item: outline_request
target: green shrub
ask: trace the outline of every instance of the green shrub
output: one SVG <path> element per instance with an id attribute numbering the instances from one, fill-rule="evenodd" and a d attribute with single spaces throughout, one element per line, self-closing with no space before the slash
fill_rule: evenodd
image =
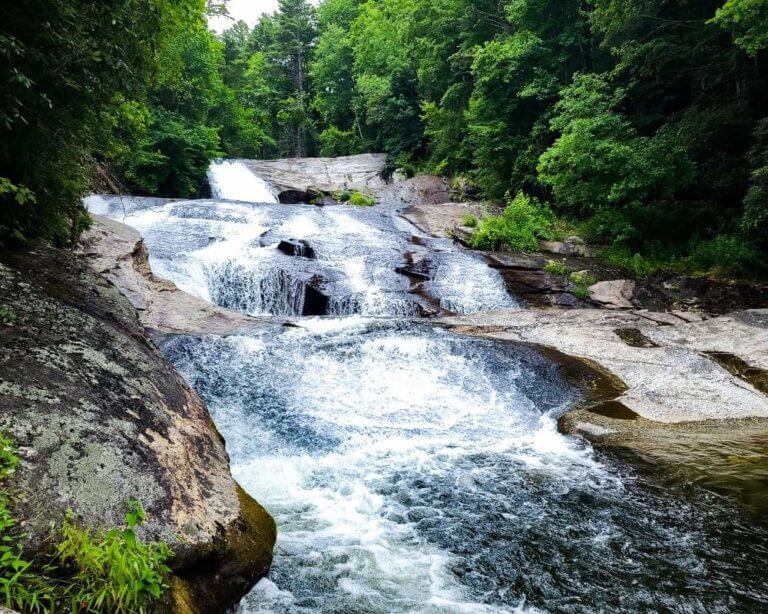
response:
<path id="1" fill-rule="evenodd" d="M 31 571 L 32 564 L 23 557 L 21 539 L 22 535 L 18 530 L 16 521 L 11 512 L 11 498 L 5 490 L 0 487 L 0 602 L 3 606 L 30 612 L 52 611 L 55 603 L 54 587 L 47 579 Z M 10 439 L 0 433 L 0 486 L 4 486 L 5 480 L 14 474 L 18 459 Z"/>
<path id="2" fill-rule="evenodd" d="M 570 276 L 571 281 L 576 285 L 580 286 L 584 286 L 588 287 L 595 284 L 598 281 L 596 277 L 587 271 L 580 271 L 576 272 L 573 272 Z"/>
<path id="3" fill-rule="evenodd" d="M 89 611 L 120 613 L 147 612 L 150 604 L 158 599 L 167 587 L 165 580 L 171 569 L 165 564 L 171 555 L 170 549 L 164 543 L 143 543 L 136 540 L 135 529 L 144 521 L 144 511 L 138 501 L 129 500 L 125 519 L 127 527 L 103 532 L 80 528 L 72 522 L 71 516 L 65 519 L 61 530 L 63 539 L 56 548 L 60 563 L 74 572 L 66 592 L 74 608 L 85 605 Z"/>
<path id="4" fill-rule="evenodd" d="M 476 231 L 471 240 L 472 247 L 476 249 L 496 250 L 505 248 L 526 251 L 534 251 L 537 247 L 537 238 L 550 239 L 554 237 L 555 225 L 554 217 L 550 210 L 534 199 L 521 192 L 511 201 L 499 216 L 487 216 L 481 220 Z"/>
<path id="5" fill-rule="evenodd" d="M 644 278 L 656 273 L 665 268 L 669 268 L 671 262 L 636 253 L 624 246 L 615 246 L 605 250 L 602 254 L 602 259 L 608 264 L 626 272 L 631 276 L 637 278 Z"/>
<path id="6" fill-rule="evenodd" d="M 472 228 L 477 227 L 478 223 L 477 217 L 473 214 L 467 213 L 461 219 L 461 226 Z"/>
<path id="7" fill-rule="evenodd" d="M 589 295 L 588 288 L 593 285 L 598 281 L 596 277 L 587 271 L 580 271 L 571 273 L 570 278 L 573 284 L 572 292 L 577 298 L 586 299 Z"/>
<path id="8" fill-rule="evenodd" d="M 339 202 L 348 202 L 352 196 L 352 192 L 346 190 L 334 192 L 332 194 L 333 199 Z"/>
<path id="9" fill-rule="evenodd" d="M 9 306 L 3 305 L 0 308 L 0 324 L 7 326 L 12 326 L 16 320 L 16 316 L 13 310 Z"/>
<path id="10" fill-rule="evenodd" d="M 563 261 L 555 260 L 549 260 L 543 269 L 550 274 L 554 275 L 563 276 L 567 275 L 569 271 L 567 267 Z"/>
<path id="11" fill-rule="evenodd" d="M 687 272 L 698 273 L 704 273 L 716 276 L 729 277 L 762 277 L 768 273 L 768 268 L 762 255 L 752 244 L 737 236 L 719 236 L 712 239 L 695 241 L 689 245 L 689 255 L 681 260 L 680 267 Z"/>
<path id="12" fill-rule="evenodd" d="M 360 192 L 353 192 L 349 198 L 348 203 L 355 206 L 368 207 L 375 205 L 375 199 L 371 196 L 364 194 Z"/>
<path id="13" fill-rule="evenodd" d="M 25 612 L 49 612 L 60 610 L 75 612 L 122 614 L 147 612 L 167 587 L 165 580 L 170 571 L 166 563 L 172 554 L 167 545 L 160 543 L 142 543 L 136 540 L 135 529 L 144 521 L 144 511 L 138 501 L 130 500 L 125 518 L 126 528 L 103 532 L 80 528 L 74 524 L 70 514 L 61 526 L 61 540 L 56 548 L 56 558 L 52 564 L 42 565 L 26 560 L 23 555 L 22 538 L 11 510 L 11 497 L 4 489 L 0 488 L 0 604 Z M 14 473 L 18 460 L 11 441 L 0 432 L 0 487 Z"/>

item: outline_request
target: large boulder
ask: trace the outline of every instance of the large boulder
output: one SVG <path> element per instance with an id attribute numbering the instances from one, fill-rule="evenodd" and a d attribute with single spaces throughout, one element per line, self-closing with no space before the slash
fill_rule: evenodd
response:
<path id="1" fill-rule="evenodd" d="M 322 193 L 330 193 L 343 190 L 374 190 L 382 188 L 386 185 L 384 174 L 386 167 L 386 154 L 361 154 L 350 156 L 331 158 L 296 158 L 276 160 L 241 160 L 255 174 L 270 183 L 282 197 L 280 202 L 306 202 Z"/>
<path id="2" fill-rule="evenodd" d="M 589 287 L 588 290 L 590 300 L 611 309 L 631 309 L 633 306 L 631 300 L 635 291 L 636 282 L 632 280 L 611 280 L 599 282 Z"/>
<path id="3" fill-rule="evenodd" d="M 231 476 L 225 447 L 203 402 L 170 365 L 147 336 L 133 306 L 113 284 L 97 274 L 71 252 L 41 248 L 27 253 L 0 253 L 0 428 L 16 441 L 21 462 L 10 486 L 17 494 L 15 512 L 21 521 L 29 554 L 45 555 L 52 546 L 51 533 L 70 509 L 84 525 L 103 527 L 122 526 L 126 499 L 139 499 L 148 514 L 139 534 L 142 539 L 166 541 L 173 549 L 174 597 L 185 602 L 175 604 L 176 611 L 220 611 L 236 602 L 269 567 L 276 528 L 269 514 L 239 488 Z"/>

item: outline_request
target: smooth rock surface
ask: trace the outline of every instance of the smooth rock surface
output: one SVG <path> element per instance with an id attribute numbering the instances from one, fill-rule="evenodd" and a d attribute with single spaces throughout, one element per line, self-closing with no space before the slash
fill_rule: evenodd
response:
<path id="1" fill-rule="evenodd" d="M 445 238 L 453 237 L 455 229 L 462 225 L 462 221 L 465 216 L 472 215 L 478 218 L 483 216 L 483 206 L 479 203 L 454 203 L 447 202 L 434 205 L 423 203 L 416 203 L 401 212 L 402 217 L 408 220 L 424 232 L 436 237 Z"/>
<path id="2" fill-rule="evenodd" d="M 591 255 L 589 248 L 584 244 L 583 240 L 577 237 L 573 237 L 564 241 L 549 241 L 539 240 L 538 245 L 541 252 L 565 256 L 579 256 L 586 257 Z M 572 243 L 569 239 L 576 239 Z"/>
<path id="3" fill-rule="evenodd" d="M 228 455 L 204 404 L 148 338 L 131 304 L 113 284 L 93 272 L 84 262 L 67 251 L 41 248 L 29 253 L 0 253 L 0 299 L 6 316 L 0 324 L 0 428 L 15 440 L 21 461 L 10 487 L 20 495 L 13 501 L 31 553 L 50 550 L 49 533 L 70 508 L 86 526 L 122 527 L 126 499 L 139 499 L 148 515 L 140 530 L 140 538 L 166 541 L 174 551 L 173 568 L 181 575 L 204 566 L 207 575 L 219 578 L 204 602 L 223 609 L 238 599 L 269 566 L 276 532 L 272 519 L 253 499 L 243 498 L 230 474 Z M 225 563 L 229 566 L 226 574 L 219 573 Z M 243 550 L 244 541 L 255 546 Z"/>
<path id="4" fill-rule="evenodd" d="M 619 379 L 626 388 L 615 400 L 643 418 L 668 423 L 733 418 L 768 417 L 768 398 L 747 382 L 733 375 L 703 352 L 728 350 L 750 365 L 764 367 L 768 362 L 768 310 L 753 310 L 694 324 L 660 325 L 644 314 L 599 310 L 584 310 L 545 312 L 532 310 L 491 312 L 440 319 L 440 323 L 462 333 L 541 345 L 587 361 Z M 655 347 L 636 347 L 623 340 L 616 330 L 632 329 L 654 342 Z"/>
<path id="5" fill-rule="evenodd" d="M 91 228 L 82 235 L 77 251 L 84 257 L 94 271 L 115 284 L 137 310 L 142 324 L 145 328 L 162 333 L 196 333 L 224 334 L 259 324 L 259 319 L 218 307 L 178 289 L 172 282 L 158 277 L 152 273 L 149 263 L 147 250 L 139 233 L 128 226 L 101 216 L 93 215 L 94 222 Z"/>
<path id="6" fill-rule="evenodd" d="M 386 168 L 386 154 L 361 154 L 335 158 L 303 158 L 272 160 L 241 160 L 251 171 L 274 186 L 278 192 L 333 192 L 347 189 L 362 190 L 375 190 L 383 188 L 386 184 L 383 174 Z"/>
<path id="7" fill-rule="evenodd" d="M 588 288 L 589 297 L 592 301 L 613 309 L 631 309 L 633 306 L 631 300 L 635 290 L 636 284 L 633 280 L 610 280 L 596 283 Z"/>

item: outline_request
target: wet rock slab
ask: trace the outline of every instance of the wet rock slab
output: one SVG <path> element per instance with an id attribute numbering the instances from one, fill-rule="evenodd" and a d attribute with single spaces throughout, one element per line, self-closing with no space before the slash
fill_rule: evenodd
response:
<path id="1" fill-rule="evenodd" d="M 258 325 L 259 319 L 215 306 L 208 302 L 180 290 L 171 282 L 154 275 L 149 264 L 149 255 L 141 235 L 130 227 L 105 217 L 94 215 L 94 222 L 91 228 L 82 235 L 77 251 L 94 271 L 115 284 L 137 310 L 144 328 L 161 333 L 199 333 L 222 334 Z"/>
<path id="2" fill-rule="evenodd" d="M 734 375 L 709 356 L 707 352 L 729 352 L 741 359 L 747 366 L 764 369 L 768 363 L 768 329 L 765 325 L 766 310 L 748 311 L 700 322 L 675 325 L 660 325 L 644 313 L 585 310 L 546 312 L 529 310 L 494 312 L 439 319 L 442 323 L 459 332 L 481 336 L 542 345 L 590 362 L 620 380 L 626 388 L 615 400 L 641 417 L 660 422 L 671 423 L 717 419 L 738 419 L 750 417 L 768 417 L 768 398 L 746 380 Z M 618 332 L 633 329 L 651 344 L 628 342 L 627 335 Z"/>
<path id="3" fill-rule="evenodd" d="M 290 239 L 286 240 L 281 240 L 276 248 L 286 255 L 300 257 L 311 259 L 315 259 L 316 255 L 315 251 L 311 246 L 308 241 L 305 240 Z"/>

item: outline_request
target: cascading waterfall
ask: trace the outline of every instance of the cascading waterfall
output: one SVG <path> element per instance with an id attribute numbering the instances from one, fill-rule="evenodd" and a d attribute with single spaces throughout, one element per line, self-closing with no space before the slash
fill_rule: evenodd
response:
<path id="1" fill-rule="evenodd" d="M 172 280 L 184 290 L 222 306 L 255 315 L 303 315 L 307 312 L 322 315 L 306 306 L 307 294 L 323 296 L 326 315 L 353 315 L 408 317 L 420 315 L 425 307 L 419 301 L 419 294 L 435 295 L 435 303 L 452 312 L 465 313 L 487 309 L 514 308 L 519 304 L 509 295 L 498 272 L 486 266 L 480 257 L 460 250 L 447 241 L 428 238 L 409 226 L 405 228 L 392 212 L 353 207 L 323 208 L 307 205 L 252 204 L 228 201 L 173 201 L 97 196 L 87 199 L 89 210 L 130 224 L 143 234 L 155 272 Z M 434 279 L 415 286 L 413 280 L 395 271 L 403 263 L 404 255 L 414 248 L 411 240 L 415 235 L 433 251 Z M 289 256 L 277 249 L 281 241 L 292 241 L 295 254 Z M 313 258 L 307 258 L 303 241 L 311 248 Z"/>
<path id="2" fill-rule="evenodd" d="M 277 203 L 278 199 L 270 185 L 265 181 L 251 172 L 243 162 L 235 160 L 220 160 L 211 164 L 208 173 L 208 178 L 211 189 L 212 197 L 219 200 L 230 200 L 257 203 Z"/>
<path id="3" fill-rule="evenodd" d="M 206 272 L 208 280 L 210 300 L 220 306 L 252 315 L 267 314 L 290 316 L 303 314 L 306 292 L 306 284 L 300 280 L 291 276 L 283 270 L 270 268 L 262 274 L 258 274 L 236 261 L 229 260 L 224 262 L 207 265 Z"/>
<path id="4" fill-rule="evenodd" d="M 162 349 L 206 401 L 226 441 L 236 479 L 276 517 L 280 534 L 271 571 L 240 604 L 239 613 L 448 613 L 639 611 L 758 611 L 768 606 L 764 572 L 766 529 L 742 523 L 738 511 L 707 493 L 670 495 L 648 487 L 620 464 L 595 453 L 587 444 L 557 433 L 556 418 L 578 400 L 578 392 L 562 379 L 556 366 L 531 349 L 488 340 L 464 338 L 411 319 L 431 310 L 459 312 L 520 308 L 499 275 L 477 255 L 420 233 L 388 209 L 244 203 L 264 199 L 245 164 L 225 161 L 211 167 L 211 180 L 217 200 L 182 201 L 94 196 L 86 201 L 90 210 L 136 227 L 146 239 L 153 269 L 188 291 L 222 306 L 253 314 L 298 315 L 321 312 L 342 317 L 298 319 L 295 327 L 271 326 L 236 336 L 172 337 Z"/>

